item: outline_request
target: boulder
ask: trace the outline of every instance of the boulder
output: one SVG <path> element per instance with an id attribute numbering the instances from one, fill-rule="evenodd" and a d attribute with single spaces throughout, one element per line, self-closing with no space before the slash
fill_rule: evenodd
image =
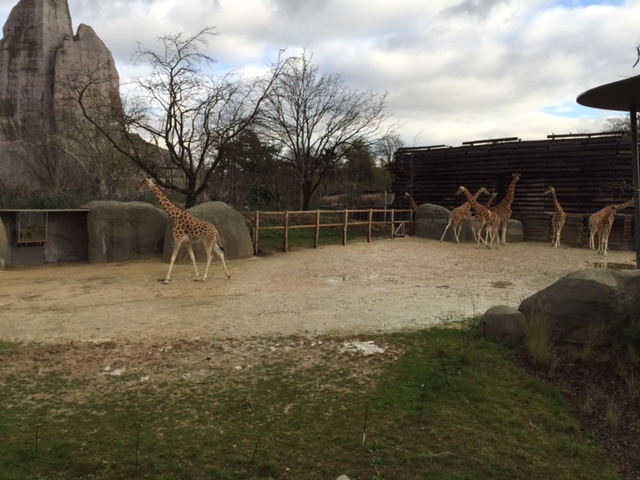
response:
<path id="1" fill-rule="evenodd" d="M 195 217 L 215 225 L 220 235 L 220 241 L 225 253 L 225 260 L 248 258 L 253 256 L 253 243 L 243 215 L 222 202 L 207 202 L 193 207 L 187 210 Z M 174 222 L 169 218 L 164 233 L 164 245 L 163 260 L 169 263 L 173 250 L 174 244 L 172 232 Z M 202 243 L 194 245 L 194 253 L 198 262 L 206 261 L 206 256 Z M 182 246 L 176 262 L 191 262 L 186 248 Z"/>
<path id="2" fill-rule="evenodd" d="M 513 219 L 509 220 L 507 227 L 507 244 L 509 243 L 524 242 L 524 233 L 523 224 L 521 221 Z"/>
<path id="3" fill-rule="evenodd" d="M 92 201 L 82 207 L 90 209 L 87 219 L 89 238 L 89 263 L 105 263 L 153 258 L 158 258 L 162 255 L 165 229 L 168 217 L 166 213 L 150 204 L 142 202 Z"/>
<path id="4" fill-rule="evenodd" d="M 640 291 L 640 271 L 605 269 L 586 269 L 569 274 L 548 287 L 534 294 L 522 301 L 518 309 L 528 320 L 538 315 L 543 315 L 551 321 L 553 332 L 558 339 L 566 341 L 582 343 L 588 341 L 590 327 L 594 324 L 608 320 L 608 315 L 612 300 L 617 293 L 631 290 Z"/>
<path id="5" fill-rule="evenodd" d="M 427 203 L 420 205 L 416 211 L 416 215 L 414 235 L 424 238 L 436 239 L 439 240 L 449 219 L 450 211 L 444 207 L 434 204 Z"/>
<path id="6" fill-rule="evenodd" d="M 481 318 L 479 326 L 481 332 L 488 337 L 494 340 L 517 341 L 523 338 L 524 334 L 524 327 L 526 320 L 524 314 L 514 307 L 500 305 L 489 308 Z"/>

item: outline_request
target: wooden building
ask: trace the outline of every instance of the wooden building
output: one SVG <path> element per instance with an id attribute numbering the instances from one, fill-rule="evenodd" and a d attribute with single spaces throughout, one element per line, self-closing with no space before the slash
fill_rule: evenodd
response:
<path id="1" fill-rule="evenodd" d="M 408 208 L 408 202 L 403 197 L 404 192 L 410 192 L 417 204 L 432 203 L 451 209 L 464 202 L 464 198 L 455 195 L 461 184 L 473 192 L 483 186 L 499 194 L 496 203 L 503 197 L 514 173 L 519 172 L 521 176 L 516 188 L 512 209 L 514 218 L 523 222 L 525 239 L 529 241 L 551 241 L 551 225 L 550 218 L 554 211 L 552 199 L 542 195 L 548 186 L 555 187 L 558 200 L 567 215 L 567 221 L 562 234 L 562 244 L 574 246 L 589 246 L 588 216 L 609 204 L 624 202 L 632 197 L 632 172 L 630 136 L 623 132 L 583 134 L 549 135 L 546 140 L 523 141 L 515 137 L 499 139 L 465 142 L 459 147 L 442 146 L 402 148 L 397 151 L 389 167 L 394 179 L 392 188 L 396 199 L 395 208 Z M 616 217 L 610 240 L 610 248 L 633 249 L 633 211 L 629 209 L 620 212 Z"/>

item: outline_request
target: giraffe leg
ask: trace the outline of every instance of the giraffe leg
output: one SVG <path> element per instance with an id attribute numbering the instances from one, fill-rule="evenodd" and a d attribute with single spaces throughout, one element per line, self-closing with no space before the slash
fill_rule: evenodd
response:
<path id="1" fill-rule="evenodd" d="M 440 241 L 441 242 L 442 242 L 444 238 L 447 231 L 451 225 L 452 223 L 452 217 L 450 216 L 449 220 L 445 228 L 441 238 Z"/>
<path id="2" fill-rule="evenodd" d="M 471 229 L 473 235 L 474 241 L 477 241 L 477 235 L 476 231 L 474 227 L 474 224 L 472 220 L 469 220 L 469 222 Z"/>
<path id="3" fill-rule="evenodd" d="M 502 244 L 506 246 L 506 240 L 508 225 L 508 220 L 510 219 L 505 219 L 502 224 L 501 239 Z M 498 243 L 500 243 L 500 230 L 498 233 Z"/>
<path id="4" fill-rule="evenodd" d="M 565 219 L 562 219 L 558 227 L 557 238 L 557 247 L 561 246 L 560 245 L 560 242 L 561 232 L 563 228 L 565 223 Z"/>
<path id="5" fill-rule="evenodd" d="M 476 240 L 477 248 L 478 246 L 479 248 L 481 240 L 487 246 L 486 235 L 487 237 L 486 232 L 487 226 L 483 224 L 480 224 L 478 228 L 477 237 L 477 242 Z M 485 228 L 485 238 L 483 238 L 482 233 L 482 229 Z"/>
<path id="6" fill-rule="evenodd" d="M 221 260 L 223 267 L 228 278 L 230 279 L 230 275 L 226 266 L 224 255 L 224 252 L 220 246 L 216 243 L 215 243 L 213 247 L 213 251 L 218 255 Z M 207 267 L 208 269 L 208 264 Z"/>
<path id="7" fill-rule="evenodd" d="M 200 277 L 199 276 L 199 273 L 193 250 L 192 244 L 190 242 L 186 244 L 190 258 L 194 267 L 196 278 Z"/>
<path id="8" fill-rule="evenodd" d="M 462 228 L 462 220 L 455 225 L 454 224 L 454 228 L 453 228 L 456 241 L 456 243 L 460 243 L 459 238 L 460 233 Z"/>
<path id="9" fill-rule="evenodd" d="M 181 239 L 174 239 L 174 249 L 171 257 L 169 269 L 163 282 L 164 284 L 168 284 L 171 279 L 170 276 L 179 250 L 183 240 Z"/>

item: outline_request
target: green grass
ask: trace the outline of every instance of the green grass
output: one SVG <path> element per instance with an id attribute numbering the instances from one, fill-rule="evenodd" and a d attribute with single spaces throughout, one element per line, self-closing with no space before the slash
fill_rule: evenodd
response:
<path id="1" fill-rule="evenodd" d="M 284 232 L 281 230 L 261 230 L 259 233 L 259 249 L 261 253 L 266 254 L 277 252 L 283 250 L 283 238 Z M 288 244 L 289 250 L 301 248 L 312 248 L 314 244 L 315 234 L 315 229 L 290 229 L 288 232 Z M 343 232 L 342 227 L 325 227 L 320 229 L 319 239 L 318 243 L 322 246 L 343 244 Z M 358 242 L 365 242 L 367 238 L 367 226 L 349 226 L 347 233 L 347 243 Z M 372 233 L 372 237 L 388 237 L 389 233 L 388 228 L 376 227 Z"/>
<path id="2" fill-rule="evenodd" d="M 156 345 L 23 345 L 0 349 L 0 470 L 2 479 L 98 478 L 103 479 L 333 479 L 344 473 L 351 479 L 548 479 L 612 479 L 617 477 L 593 440 L 579 430 L 559 392 L 527 375 L 513 364 L 514 350 L 485 341 L 470 330 L 450 328 L 363 337 L 385 347 L 385 353 L 367 357 L 340 351 L 343 339 L 327 337 L 321 339 L 293 338 L 246 342 L 244 354 L 233 356 L 218 344 L 201 341 L 183 342 L 160 354 Z M 102 367 L 116 359 L 128 365 L 122 378 L 102 375 Z"/>

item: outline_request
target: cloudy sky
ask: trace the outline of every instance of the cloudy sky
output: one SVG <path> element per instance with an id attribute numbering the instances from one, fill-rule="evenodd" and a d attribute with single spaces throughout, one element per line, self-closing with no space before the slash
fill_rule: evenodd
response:
<path id="1" fill-rule="evenodd" d="M 245 69 L 250 75 L 262 71 L 276 60 L 280 48 L 292 54 L 305 47 L 323 72 L 338 74 L 351 89 L 388 92 L 387 106 L 406 145 L 460 145 L 463 141 L 516 136 L 525 139 L 542 139 L 551 134 L 601 131 L 607 117 L 621 114 L 582 107 L 575 102 L 578 94 L 601 84 L 640 74 L 640 65 L 632 68 L 637 57 L 636 47 L 640 39 L 640 0 L 309 0 L 68 0 L 74 31 L 81 22 L 91 26 L 113 54 L 123 81 L 138 73 L 130 60 L 138 42 L 153 48 L 159 35 L 178 32 L 193 33 L 212 25 L 220 34 L 211 41 L 209 54 L 218 60 L 217 69 Z M 0 21 L 4 22 L 16 0 L 0 0 Z"/>

